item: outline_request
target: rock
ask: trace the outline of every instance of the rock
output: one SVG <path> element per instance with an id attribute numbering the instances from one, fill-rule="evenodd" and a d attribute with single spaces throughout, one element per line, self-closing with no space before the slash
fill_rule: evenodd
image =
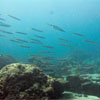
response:
<path id="1" fill-rule="evenodd" d="M 59 81 L 61 84 L 62 89 L 65 91 L 69 89 L 69 82 L 64 80 L 65 79 L 59 78 L 56 80 Z"/>
<path id="2" fill-rule="evenodd" d="M 72 92 L 65 91 L 64 90 L 63 95 L 61 99 L 66 99 L 66 98 L 70 99 L 74 98 L 74 96 Z"/>
<path id="3" fill-rule="evenodd" d="M 28 100 L 33 99 L 31 100 L 38 99 L 44 100 L 55 99 L 59 99 L 59 98 L 62 94 L 63 90 L 62 85 L 60 82 L 53 78 L 47 75 L 43 74 L 43 72 L 35 65 L 27 64 L 17 63 L 13 63 L 15 64 L 10 64 L 6 66 L 0 70 L 0 99 L 5 100 L 12 100 L 10 99 L 16 100 L 20 100 L 25 99 L 23 100 Z"/>
<path id="4" fill-rule="evenodd" d="M 82 91 L 81 85 L 82 81 L 80 78 L 81 77 L 75 76 L 68 76 L 67 79 L 69 82 L 69 90 L 79 93 Z"/>
<path id="5" fill-rule="evenodd" d="M 69 76 L 67 79 L 67 81 L 70 83 L 66 85 L 68 86 L 66 87 L 69 87 L 69 89 L 67 88 L 67 91 L 70 91 L 78 93 L 83 93 L 85 95 L 92 95 L 100 97 L 100 84 L 99 83 L 94 81 L 91 79 L 85 77 L 84 79 L 84 77 L 76 76 Z"/>
<path id="6" fill-rule="evenodd" d="M 91 82 L 91 83 L 83 85 L 82 88 L 83 86 L 83 90 L 85 94 L 92 95 L 100 97 L 100 84 L 95 83 Z"/>
<path id="7" fill-rule="evenodd" d="M 63 96 L 61 99 L 62 100 L 100 100 L 100 98 L 95 96 L 87 95 L 80 94 L 66 91 L 64 91 Z"/>

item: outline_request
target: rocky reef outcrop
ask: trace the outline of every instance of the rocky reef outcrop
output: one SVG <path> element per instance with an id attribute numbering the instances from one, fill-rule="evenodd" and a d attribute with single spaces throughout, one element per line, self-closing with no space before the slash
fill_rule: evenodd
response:
<path id="1" fill-rule="evenodd" d="M 96 78 L 92 77 L 91 75 L 87 75 L 83 76 L 68 76 L 67 79 L 68 82 L 67 85 L 68 88 L 65 90 L 69 91 L 73 91 L 72 92 L 84 94 L 85 96 L 88 95 L 93 95 L 99 97 L 100 97 L 100 74 L 97 78 L 97 75 Z M 89 77 L 91 76 L 91 78 Z"/>
<path id="2" fill-rule="evenodd" d="M 37 99 L 40 100 L 59 99 L 59 97 L 63 94 L 61 93 L 65 90 L 63 90 L 62 85 L 60 82 L 53 78 L 47 75 L 43 74 L 43 73 L 36 65 L 26 64 L 18 63 L 15 63 L 7 65 L 5 67 L 0 70 L 0 100 L 2 99 L 3 100 L 33 100 Z"/>

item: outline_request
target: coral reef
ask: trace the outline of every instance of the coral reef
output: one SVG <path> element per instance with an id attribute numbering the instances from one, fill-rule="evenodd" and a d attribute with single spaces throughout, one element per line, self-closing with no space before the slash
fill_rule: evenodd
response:
<path id="1" fill-rule="evenodd" d="M 32 99 L 32 100 L 36 99 L 43 100 L 55 99 L 59 99 L 60 96 L 61 98 L 62 92 L 65 90 L 62 88 L 62 84 L 57 80 L 47 75 L 43 74 L 43 73 L 36 65 L 26 64 L 18 63 L 15 63 L 7 65 L 0 70 L 0 99 L 5 100 L 12 100 L 10 99 L 16 100 L 20 100 L 25 99 L 23 100 L 28 100 Z"/>

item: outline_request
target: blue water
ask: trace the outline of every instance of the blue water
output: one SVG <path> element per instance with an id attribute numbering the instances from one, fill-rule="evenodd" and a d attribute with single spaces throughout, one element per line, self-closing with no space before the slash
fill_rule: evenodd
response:
<path id="1" fill-rule="evenodd" d="M 27 60 L 29 56 L 27 55 L 32 54 L 38 54 L 37 51 L 53 51 L 56 53 L 52 54 L 39 54 L 41 55 L 48 56 L 53 56 L 57 58 L 63 57 L 68 55 L 71 51 L 72 52 L 76 51 L 78 53 L 79 50 L 94 57 L 100 56 L 100 6 L 100 0 L 0 0 L 0 17 L 4 18 L 5 20 L 4 22 L 11 25 L 10 29 L 5 27 L 0 26 L 0 30 L 11 31 L 9 32 L 14 32 L 14 34 L 7 34 L 0 32 L 0 34 L 3 34 L 7 37 L 0 37 L 0 53 L 5 54 L 10 54 L 20 61 L 25 61 Z M 23 48 L 18 46 L 18 43 L 15 43 L 8 40 L 9 39 L 13 39 L 18 38 L 23 39 L 28 41 L 32 41 L 29 39 L 33 38 L 37 39 L 34 35 L 34 34 L 41 35 L 47 38 L 45 39 L 38 39 L 40 40 L 46 45 L 50 46 L 54 46 L 56 48 L 55 50 L 51 50 L 47 48 L 44 48 L 40 45 L 28 43 L 29 44 L 25 43 L 22 45 L 27 45 L 31 47 L 32 48 Z M 61 32 L 52 28 L 46 24 L 48 23 L 53 24 L 58 26 L 65 30 L 67 32 Z M 62 41 L 55 39 L 58 37 L 64 38 L 71 41 L 73 42 L 71 43 L 65 43 Z M 72 48 L 69 48 L 58 45 L 55 43 L 62 43 L 67 44 L 72 46 Z M 96 45 L 84 42 L 81 40 L 89 40 L 98 43 L 98 45 Z M 8 14 L 17 17 L 21 19 L 21 21 L 18 21 L 6 15 Z M 35 31 L 31 31 L 31 27 L 42 30 L 44 31 L 40 33 Z M 72 34 L 72 32 L 74 32 L 79 33 L 85 35 L 82 37 L 80 37 L 76 35 Z M 17 31 L 28 33 L 27 35 L 23 35 L 15 33 Z"/>

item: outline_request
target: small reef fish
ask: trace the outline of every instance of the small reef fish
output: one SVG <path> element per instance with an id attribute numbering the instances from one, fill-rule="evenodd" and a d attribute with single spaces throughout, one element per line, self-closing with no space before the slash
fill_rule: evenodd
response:
<path id="1" fill-rule="evenodd" d="M 56 44 L 66 47 L 71 48 L 73 47 L 65 44 L 59 43 L 58 43 Z"/>
<path id="2" fill-rule="evenodd" d="M 15 32 L 17 33 L 25 35 L 27 35 L 27 33 L 21 32 Z"/>
<path id="3" fill-rule="evenodd" d="M 43 47 L 51 49 L 57 49 L 55 47 L 51 46 L 47 46 L 43 45 L 42 47 Z"/>
<path id="4" fill-rule="evenodd" d="M 0 30 L 0 32 L 1 32 L 9 34 L 13 34 L 14 33 L 3 30 Z"/>
<path id="5" fill-rule="evenodd" d="M 10 41 L 19 43 L 23 43 L 24 42 L 12 39 L 7 39 Z"/>
<path id="6" fill-rule="evenodd" d="M 42 42 L 40 40 L 34 39 L 30 39 L 37 42 Z"/>
<path id="7" fill-rule="evenodd" d="M 82 37 L 85 35 L 79 33 L 73 32 L 72 33 L 72 34 Z"/>
<path id="8" fill-rule="evenodd" d="M 38 35 L 33 35 L 36 37 L 40 38 L 45 39 L 45 37 Z"/>
<path id="9" fill-rule="evenodd" d="M 28 46 L 22 45 L 18 45 L 21 47 L 27 48 L 31 48 Z"/>
<path id="10" fill-rule="evenodd" d="M 52 57 L 43 57 L 43 59 L 48 60 L 54 60 L 54 58 Z"/>
<path id="11" fill-rule="evenodd" d="M 0 37 L 4 37 L 4 35 L 0 34 Z"/>
<path id="12" fill-rule="evenodd" d="M 35 28 L 32 28 L 30 29 L 38 32 L 43 32 L 43 31 Z"/>
<path id="13" fill-rule="evenodd" d="M 98 45 L 98 43 L 91 41 L 87 40 L 83 40 L 83 42 L 86 42 L 92 44 Z"/>
<path id="14" fill-rule="evenodd" d="M 67 40 L 63 38 L 57 38 L 57 39 L 68 43 L 72 43 L 72 41 Z"/>
<path id="15" fill-rule="evenodd" d="M 34 41 L 29 41 L 29 43 L 38 44 L 44 44 L 42 42 Z"/>
<path id="16" fill-rule="evenodd" d="M 12 17 L 10 18 L 20 21 L 22 20 L 14 16 L 8 14 L 7 16 Z"/>
<path id="17" fill-rule="evenodd" d="M 36 57 L 40 57 L 40 55 L 32 54 L 27 55 L 29 56 Z"/>
<path id="18" fill-rule="evenodd" d="M 0 24 L 3 24 L 3 22 L 0 22 Z"/>
<path id="19" fill-rule="evenodd" d="M 14 40 L 16 40 L 22 42 L 28 43 L 30 42 L 25 40 L 19 39 L 18 38 Z"/>
<path id="20" fill-rule="evenodd" d="M 4 18 L 0 18 L 0 20 L 4 21 L 5 19 Z"/>
<path id="21" fill-rule="evenodd" d="M 0 22 L 0 26 L 7 27 L 11 27 L 11 25 L 3 23 L 4 22 Z"/>
<path id="22" fill-rule="evenodd" d="M 36 51 L 39 53 L 50 54 L 55 53 L 52 51 Z"/>
<path id="23" fill-rule="evenodd" d="M 67 32 L 58 26 L 52 24 L 48 24 L 48 25 L 57 30 L 61 32 Z"/>
<path id="24" fill-rule="evenodd" d="M 34 39 L 30 39 L 34 41 L 30 41 L 30 43 L 37 44 L 43 44 L 40 40 Z"/>

